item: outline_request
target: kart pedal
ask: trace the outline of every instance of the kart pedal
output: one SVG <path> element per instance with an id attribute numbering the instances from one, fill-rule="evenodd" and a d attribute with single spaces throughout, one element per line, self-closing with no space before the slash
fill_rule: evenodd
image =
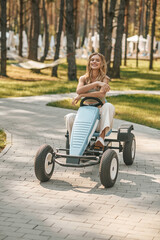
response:
<path id="1" fill-rule="evenodd" d="M 96 146 L 94 144 L 94 150 L 104 150 L 104 147 Z"/>

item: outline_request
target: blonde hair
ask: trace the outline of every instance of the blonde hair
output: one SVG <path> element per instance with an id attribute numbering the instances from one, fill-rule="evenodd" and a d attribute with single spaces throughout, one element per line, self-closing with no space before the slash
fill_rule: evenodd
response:
<path id="1" fill-rule="evenodd" d="M 99 56 L 101 60 L 101 64 L 98 75 L 96 79 L 96 81 L 101 81 L 101 83 L 106 76 L 107 66 L 105 58 L 101 53 L 95 53 L 97 52 L 93 53 L 89 56 L 89 58 L 88 62 L 85 76 L 86 78 L 86 83 L 90 83 L 92 78 L 92 70 L 90 66 L 90 62 L 92 57 L 96 55 L 98 55 Z"/>

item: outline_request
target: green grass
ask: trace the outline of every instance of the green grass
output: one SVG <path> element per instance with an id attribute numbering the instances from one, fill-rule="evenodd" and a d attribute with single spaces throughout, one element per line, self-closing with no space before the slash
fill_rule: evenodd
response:
<path id="1" fill-rule="evenodd" d="M 77 81 L 68 81 L 67 79 L 67 75 L 66 64 L 64 64 L 60 65 L 59 70 L 59 76 L 58 78 L 49 76 L 51 75 L 51 68 L 46 69 L 42 70 L 40 74 L 35 73 L 29 70 L 27 70 L 10 65 L 13 62 L 9 62 L 7 66 L 7 72 L 8 76 L 7 78 L 3 77 L 1 77 L 0 82 L 0 97 L 14 97 L 31 96 L 47 94 L 50 94 L 75 92 L 77 84 Z"/>
<path id="2" fill-rule="evenodd" d="M 6 144 L 6 136 L 5 132 L 1 129 L 0 130 L 0 152 L 5 148 Z"/>
<path id="3" fill-rule="evenodd" d="M 124 120 L 144 125 L 154 128 L 156 128 L 160 130 L 160 96 L 158 95 L 150 95 L 138 94 L 136 95 L 123 95 L 117 96 L 107 97 L 108 102 L 112 103 L 115 106 L 116 112 L 115 118 Z M 72 99 L 69 99 L 65 100 L 54 102 L 49 103 L 48 106 L 67 108 L 77 110 L 79 106 L 80 105 L 74 106 L 71 103 Z"/>
<path id="4" fill-rule="evenodd" d="M 60 64 L 58 70 L 58 78 L 49 76 L 51 75 L 51 68 L 43 69 L 40 74 L 34 73 L 31 71 L 16 67 L 11 65 L 15 61 L 8 61 L 7 70 L 8 78 L 2 77 L 0 79 L 0 97 L 15 97 L 30 96 L 48 94 L 67 93 L 76 91 L 77 81 L 68 81 L 67 72 L 67 63 Z M 139 61 L 139 68 L 135 68 L 136 64 L 135 60 L 127 60 L 127 67 L 121 66 L 121 79 L 113 79 L 110 85 L 112 90 L 160 90 L 160 60 L 154 62 L 154 70 L 150 71 L 148 69 L 149 61 Z M 86 65 L 87 61 L 78 59 L 77 62 L 77 78 L 78 78 L 85 73 Z"/>
<path id="5" fill-rule="evenodd" d="M 112 90 L 159 90 L 160 88 L 160 60 L 156 61 L 154 61 L 154 70 L 149 70 L 149 62 L 147 61 L 139 61 L 139 66 L 140 67 L 136 68 L 136 61 L 134 60 L 128 60 L 127 63 L 127 67 L 123 66 L 121 68 L 121 79 L 113 79 L 111 85 Z"/>

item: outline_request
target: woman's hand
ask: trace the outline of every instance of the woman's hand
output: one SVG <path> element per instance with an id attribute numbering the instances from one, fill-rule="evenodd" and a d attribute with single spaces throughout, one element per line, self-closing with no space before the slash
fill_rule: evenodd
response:
<path id="1" fill-rule="evenodd" d="M 109 84 L 108 84 L 104 82 L 96 81 L 97 86 L 101 87 L 101 91 L 106 92 L 107 92 L 111 89 L 110 88 Z"/>
<path id="2" fill-rule="evenodd" d="M 102 86 L 100 91 L 105 92 L 105 93 L 110 91 L 110 86 L 108 84 L 104 84 L 106 85 Z"/>
<path id="3" fill-rule="evenodd" d="M 79 101 L 81 99 L 81 95 L 78 95 L 73 99 L 72 104 L 72 105 L 76 105 Z"/>

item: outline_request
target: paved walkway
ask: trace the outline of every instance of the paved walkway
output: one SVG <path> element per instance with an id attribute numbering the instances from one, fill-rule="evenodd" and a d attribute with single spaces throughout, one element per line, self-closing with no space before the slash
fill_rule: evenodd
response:
<path id="1" fill-rule="evenodd" d="M 45 106 L 46 102 L 63 97 L 58 95 L 54 95 L 36 97 L 4 99 L 0 99 L 0 126 L 7 130 L 9 146 L 0 154 L 0 240 L 37 240 L 76 240 L 160 240 L 160 150 L 159 146 L 160 140 L 160 131 L 136 124 L 134 124 L 134 133 L 136 137 L 137 145 L 137 152 L 135 161 L 133 165 L 128 168 L 123 162 L 121 154 L 118 154 L 120 165 L 119 174 L 115 186 L 110 189 L 105 189 L 101 186 L 98 174 L 98 166 L 81 169 L 65 168 L 56 165 L 54 173 L 51 180 L 45 183 L 39 183 L 34 174 L 34 157 L 39 146 L 45 143 L 50 144 L 55 148 L 65 146 L 65 138 L 64 115 L 70 112 L 70 110 L 49 107 Z M 114 127 L 116 128 L 126 121 L 114 120 Z"/>

